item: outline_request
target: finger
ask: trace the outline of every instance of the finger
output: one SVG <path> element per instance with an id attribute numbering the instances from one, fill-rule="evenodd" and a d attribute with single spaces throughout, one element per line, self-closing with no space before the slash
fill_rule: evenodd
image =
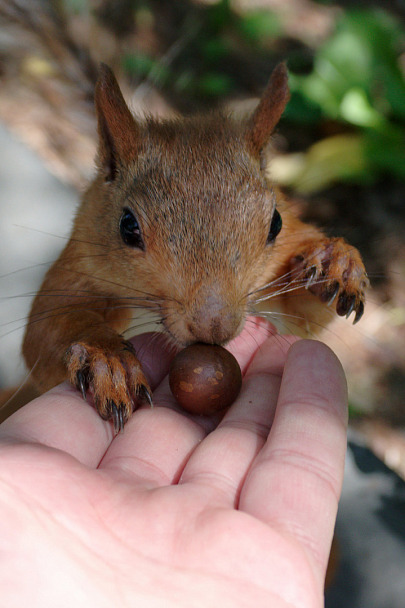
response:
<path id="1" fill-rule="evenodd" d="M 139 485 L 146 489 L 169 485 L 177 482 L 185 463 L 196 446 L 205 437 L 205 431 L 203 427 L 178 412 L 166 407 L 156 407 L 139 409 L 127 424 L 123 433 L 117 436 L 110 446 L 99 466 L 101 469 L 123 475 Z"/>
<path id="2" fill-rule="evenodd" d="M 162 380 L 168 373 L 171 361 L 178 350 L 175 346 L 170 344 L 167 338 L 163 333 L 152 333 L 139 334 L 130 340 L 135 349 L 137 357 L 142 367 L 142 369 L 150 385 L 152 391 L 160 384 Z"/>
<path id="3" fill-rule="evenodd" d="M 276 328 L 266 320 L 262 318 L 249 316 L 246 320 L 244 330 L 234 339 L 227 345 L 227 349 L 236 357 L 243 373 L 244 374 L 256 353 L 264 342 L 270 337 L 277 334 Z"/>
<path id="4" fill-rule="evenodd" d="M 27 441 L 33 443 L 38 443 L 62 450 L 70 454 L 88 466 L 97 467 L 114 438 L 112 423 L 103 421 L 93 407 L 83 399 L 80 393 L 70 385 L 66 383 L 55 388 L 23 407 L 0 425 L 0 440 Z M 134 345 L 152 387 L 158 384 L 167 372 L 173 353 L 163 336 L 158 334 L 144 334 L 133 339 Z"/>
<path id="5" fill-rule="evenodd" d="M 294 338 L 280 339 L 280 336 L 275 335 L 265 341 L 257 351 L 246 372 L 241 393 L 220 424 L 196 449 L 187 463 L 181 478 L 181 483 L 194 483 L 209 488 L 211 493 L 222 506 L 237 507 L 241 487 L 252 462 L 266 441 L 272 423 L 277 402 L 281 378 L 281 373 L 288 350 Z"/>
<path id="6" fill-rule="evenodd" d="M 170 391 L 168 380 L 166 377 L 163 382 L 157 387 L 153 395 L 155 407 L 151 409 L 142 409 L 136 412 L 125 428 L 125 432 L 113 441 L 100 466 L 104 469 L 119 471 L 150 488 L 156 486 L 177 482 L 184 467 L 194 450 L 211 429 L 218 424 L 219 418 L 189 415 L 180 409 Z M 231 345 L 242 367 L 246 367 L 253 354 L 268 336 L 269 326 L 266 322 L 260 321 L 251 329 L 243 332 Z"/>
<path id="7" fill-rule="evenodd" d="M 320 581 L 323 581 L 329 552 L 342 482 L 346 446 L 347 392 L 345 377 L 339 361 L 329 348 L 318 342 L 305 340 L 294 344 L 287 356 L 274 423 L 268 440 L 252 466 L 242 489 L 239 508 L 251 514 L 293 537 L 305 548 L 313 562 Z"/>
<path id="8" fill-rule="evenodd" d="M 7 442 L 21 442 L 36 443 L 61 450 L 70 454 L 84 464 L 90 467 L 97 467 L 106 450 L 112 441 L 113 434 L 111 425 L 102 420 L 94 408 L 84 401 L 78 391 L 69 384 L 64 383 L 44 394 L 23 407 L 3 422 L 0 426 L 0 441 Z"/>

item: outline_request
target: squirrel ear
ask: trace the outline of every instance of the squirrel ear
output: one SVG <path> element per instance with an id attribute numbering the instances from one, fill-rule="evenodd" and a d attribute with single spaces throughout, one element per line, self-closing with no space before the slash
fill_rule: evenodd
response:
<path id="1" fill-rule="evenodd" d="M 288 84 L 288 73 L 285 63 L 279 63 L 273 71 L 259 104 L 250 120 L 247 131 L 246 136 L 247 141 L 250 151 L 256 158 L 260 158 L 260 154 L 268 142 L 272 133 L 282 114 L 288 101 L 290 96 Z"/>
<path id="2" fill-rule="evenodd" d="M 115 178 L 119 164 L 134 158 L 137 154 L 139 142 L 139 128 L 126 103 L 112 70 L 106 64 L 101 64 L 99 77 L 95 89 L 95 102 L 98 124 L 99 141 L 98 152 L 98 161 L 101 167 L 106 173 L 106 179 L 111 181 Z"/>

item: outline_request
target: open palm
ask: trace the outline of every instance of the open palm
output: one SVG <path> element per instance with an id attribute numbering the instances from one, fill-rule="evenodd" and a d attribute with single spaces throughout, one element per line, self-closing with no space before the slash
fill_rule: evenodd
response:
<path id="1" fill-rule="evenodd" d="M 0 426 L 0 549 L 3 559 L 1 586 L 4 605 L 13 606 L 181 607 L 297 606 L 301 608 L 323 606 L 323 582 L 341 485 L 345 447 L 346 390 L 343 372 L 334 355 L 321 343 L 268 335 L 268 326 L 260 323 L 247 329 L 231 346 L 245 373 L 241 395 L 221 421 L 184 415 L 172 402 L 166 375 L 171 355 L 160 342 L 143 335 L 134 341 L 154 390 L 154 408 L 141 408 L 128 422 L 123 433 L 114 438 L 111 427 L 70 386 L 61 385 L 16 413 Z"/>

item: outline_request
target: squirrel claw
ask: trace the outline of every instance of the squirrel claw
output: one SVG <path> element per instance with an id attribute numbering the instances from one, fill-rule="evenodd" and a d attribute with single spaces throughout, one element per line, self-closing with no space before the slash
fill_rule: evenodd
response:
<path id="1" fill-rule="evenodd" d="M 308 248 L 292 259 L 293 277 L 297 282 L 301 276 L 304 283 L 304 287 L 316 296 L 329 307 L 337 300 L 336 307 L 336 313 L 347 318 L 355 311 L 354 323 L 358 322 L 364 313 L 364 290 L 368 287 L 369 283 L 360 255 L 356 249 L 346 243 L 343 239 L 338 238 L 326 239 L 322 240 L 308 246 Z"/>
<path id="2" fill-rule="evenodd" d="M 81 393 L 84 401 L 87 401 L 88 379 L 86 374 L 82 370 L 78 370 L 76 374 L 76 387 Z"/>
<path id="3" fill-rule="evenodd" d="M 331 306 L 335 300 L 340 290 L 340 286 L 339 282 L 336 282 L 333 289 L 328 294 L 329 299 L 327 301 L 327 306 Z"/>
<path id="4" fill-rule="evenodd" d="M 348 295 L 344 293 L 339 297 L 337 308 L 337 314 L 340 316 L 346 316 L 346 320 L 350 316 L 353 311 L 355 311 L 355 317 L 352 324 L 356 324 L 360 320 L 363 315 L 364 311 L 364 304 L 363 300 L 359 299 L 354 295 Z"/>
<path id="5" fill-rule="evenodd" d="M 113 422 L 114 430 L 115 434 L 121 433 L 124 431 L 124 427 L 126 420 L 125 411 L 125 407 L 122 403 L 118 408 L 114 402 L 109 402 L 109 408 L 111 411 Z"/>
<path id="6" fill-rule="evenodd" d="M 360 320 L 363 315 L 364 311 L 364 304 L 361 300 L 356 310 L 356 314 L 354 319 L 353 321 L 353 325 L 354 325 Z"/>
<path id="7" fill-rule="evenodd" d="M 152 409 L 153 405 L 153 402 L 151 394 L 148 388 L 143 384 L 141 385 L 140 385 L 137 391 L 137 394 L 142 401 L 146 401 L 150 406 Z"/>
<path id="8" fill-rule="evenodd" d="M 111 420 L 113 424 L 114 432 L 116 434 L 123 433 L 125 424 L 127 422 L 128 418 L 127 410 L 126 405 L 122 402 L 118 407 L 113 400 L 107 400 L 104 407 L 102 411 L 99 407 L 97 408 L 99 412 L 101 417 L 105 420 Z"/>
<path id="9" fill-rule="evenodd" d="M 309 289 L 317 277 L 318 271 L 316 266 L 312 266 L 306 274 L 305 276 L 306 280 L 305 289 Z"/>
<path id="10" fill-rule="evenodd" d="M 81 393 L 84 399 L 89 388 L 93 397 L 95 408 L 103 419 L 112 421 L 115 433 L 122 432 L 126 423 L 139 402 L 145 400 L 152 406 L 152 401 L 147 382 L 133 348 L 126 343 L 121 342 L 114 348 L 110 344 L 105 348 L 78 341 L 67 350 L 66 361 L 69 377 L 72 383 Z"/>
<path id="11" fill-rule="evenodd" d="M 352 296 L 350 304 L 346 314 L 346 318 L 347 320 L 355 308 L 356 297 L 354 296 Z"/>
<path id="12" fill-rule="evenodd" d="M 336 311 L 339 316 L 346 316 L 347 319 L 353 311 L 355 307 L 356 301 L 356 295 L 349 295 L 344 291 L 339 297 L 336 308 Z"/>

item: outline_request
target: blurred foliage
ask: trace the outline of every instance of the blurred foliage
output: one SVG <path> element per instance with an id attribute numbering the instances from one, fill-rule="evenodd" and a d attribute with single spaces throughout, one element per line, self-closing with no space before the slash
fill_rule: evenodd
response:
<path id="1" fill-rule="evenodd" d="M 286 118 L 297 124 L 312 123 L 328 120 L 338 122 L 342 131 L 348 130 L 356 135 L 330 137 L 322 142 L 322 150 L 313 146 L 299 169 L 297 165 L 289 177 L 290 184 L 307 193 L 328 184 L 332 176 L 327 176 L 323 184 L 322 175 L 314 176 L 312 184 L 307 171 L 316 172 L 314 166 L 331 155 L 336 164 L 333 179 L 369 180 L 387 173 L 405 180 L 405 82 L 399 59 L 405 50 L 405 29 L 399 22 L 381 10 L 347 11 L 339 21 L 333 36 L 315 52 L 313 71 L 307 76 L 291 76 L 292 99 L 286 111 Z M 336 143 L 342 144 L 337 151 Z"/>
<path id="2" fill-rule="evenodd" d="M 164 58 L 138 53 L 129 53 L 123 59 L 124 67 L 129 74 L 136 77 L 145 77 L 162 87 L 199 105 L 205 101 L 213 102 L 231 94 L 238 89 L 238 82 L 241 77 L 241 55 L 264 53 L 271 40 L 282 33 L 278 17 L 267 10 L 249 10 L 239 14 L 233 9 L 230 0 L 221 0 L 211 4 L 192 5 L 180 15 L 176 39 Z M 153 13 L 154 3 L 142 2 L 136 11 L 144 20 L 146 12 Z M 181 13 L 179 4 L 176 10 Z"/>
<path id="3" fill-rule="evenodd" d="M 121 38 L 131 32 L 144 37 L 149 27 L 157 38 L 164 39 L 164 45 L 144 45 L 133 51 L 130 45 L 123 46 L 122 66 L 129 78 L 138 83 L 146 81 L 160 88 L 184 111 L 240 95 L 259 95 L 273 66 L 281 59 L 286 59 L 290 70 L 291 99 L 282 121 L 305 150 L 279 158 L 274 167 L 274 177 L 284 184 L 304 193 L 310 193 L 326 187 L 336 181 L 369 182 L 382 176 L 405 180 L 405 82 L 404 78 L 405 26 L 386 10 L 371 8 L 341 10 L 332 34 L 316 48 L 309 48 L 301 41 L 286 33 L 279 14 L 265 9 L 236 9 L 232 0 L 221 0 L 205 3 L 182 0 L 170 4 L 161 0 L 103 0 L 96 10 L 90 0 L 62 0 L 66 9 L 72 13 L 85 13 L 92 9 L 105 26 Z M 299 138 L 310 131 L 321 139 L 314 144 L 307 137 Z M 319 3 L 335 7 L 340 2 L 325 1 Z"/>

